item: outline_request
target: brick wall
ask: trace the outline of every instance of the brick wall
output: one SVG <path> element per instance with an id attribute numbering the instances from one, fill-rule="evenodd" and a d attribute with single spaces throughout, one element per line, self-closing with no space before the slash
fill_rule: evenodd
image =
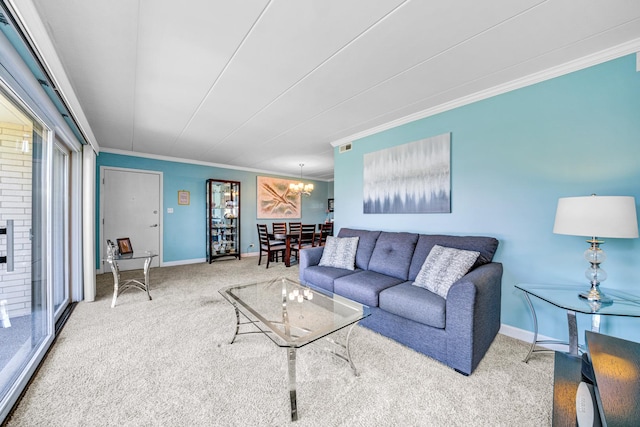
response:
<path id="1" fill-rule="evenodd" d="M 6 300 L 9 316 L 13 317 L 30 314 L 31 308 L 31 247 L 30 232 L 32 225 L 32 147 L 31 143 L 32 127 L 17 124 L 0 122 L 0 227 L 5 227 L 8 219 L 14 219 L 14 272 L 7 272 L 7 264 L 0 264 L 0 300 Z M 0 234 L 0 256 L 6 255 L 7 236 Z M 28 141 L 29 149 L 27 153 L 21 152 L 23 139 Z"/>

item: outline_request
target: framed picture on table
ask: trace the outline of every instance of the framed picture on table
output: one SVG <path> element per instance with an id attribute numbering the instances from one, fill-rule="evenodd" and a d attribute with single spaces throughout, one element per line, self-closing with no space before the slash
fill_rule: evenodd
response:
<path id="1" fill-rule="evenodd" d="M 131 243 L 129 238 L 119 238 L 118 240 L 117 238 L 117 243 L 120 254 L 128 254 L 133 253 L 133 251 Z"/>

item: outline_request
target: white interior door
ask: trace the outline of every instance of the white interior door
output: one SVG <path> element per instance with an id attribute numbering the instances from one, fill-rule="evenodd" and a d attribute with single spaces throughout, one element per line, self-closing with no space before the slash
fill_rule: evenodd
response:
<path id="1" fill-rule="evenodd" d="M 108 239 L 115 243 L 118 238 L 129 238 L 134 252 L 143 251 L 154 251 L 160 255 L 153 260 L 152 266 L 158 266 L 161 255 L 160 234 L 161 236 L 161 173 L 148 171 L 117 169 L 103 168 L 102 192 L 104 196 L 102 205 L 103 219 L 103 240 L 101 244 L 101 253 L 104 257 L 106 241 Z M 119 262 L 120 270 L 138 269 L 142 267 L 141 261 L 132 261 Z"/>

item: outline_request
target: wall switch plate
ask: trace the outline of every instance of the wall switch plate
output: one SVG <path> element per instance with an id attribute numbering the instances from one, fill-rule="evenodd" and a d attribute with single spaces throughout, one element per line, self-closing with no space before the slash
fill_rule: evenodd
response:
<path id="1" fill-rule="evenodd" d="M 172 214 L 174 212 L 173 208 L 167 208 L 167 212 L 168 214 Z"/>

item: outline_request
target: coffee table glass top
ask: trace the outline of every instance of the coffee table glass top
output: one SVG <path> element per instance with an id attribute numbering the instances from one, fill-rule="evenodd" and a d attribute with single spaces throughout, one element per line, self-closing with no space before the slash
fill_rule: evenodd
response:
<path id="1" fill-rule="evenodd" d="M 370 315 L 369 307 L 332 293 L 305 286 L 286 278 L 279 278 L 274 280 L 227 287 L 219 291 L 236 309 L 249 319 L 254 320 L 254 325 L 267 335 L 280 347 L 301 347 L 307 344 L 352 324 Z"/>
<path id="2" fill-rule="evenodd" d="M 589 285 L 579 286 L 569 285 L 516 284 L 516 288 L 541 299 L 560 308 L 586 314 L 596 314 L 621 316 L 640 317 L 640 297 L 616 290 L 603 288 L 599 288 L 605 295 L 613 299 L 613 303 L 609 304 L 602 304 L 579 297 L 579 293 L 589 290 Z"/>

